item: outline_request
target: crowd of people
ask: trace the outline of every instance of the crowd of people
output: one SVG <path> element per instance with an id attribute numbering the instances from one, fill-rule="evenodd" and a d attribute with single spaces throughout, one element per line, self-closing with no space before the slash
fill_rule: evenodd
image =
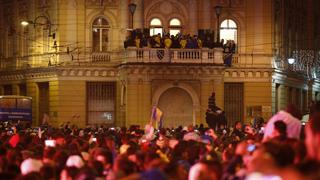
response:
<path id="1" fill-rule="evenodd" d="M 180 33 L 173 35 L 168 34 L 161 36 L 160 32 L 159 34 L 154 35 L 152 36 L 144 34 L 137 34 L 128 36 L 127 40 L 124 43 L 125 49 L 129 46 L 133 46 L 139 48 L 147 47 L 152 48 L 173 48 L 178 49 L 176 48 L 187 49 L 195 49 L 204 47 L 209 48 L 220 47 L 224 48 L 224 52 L 227 53 L 235 53 L 236 49 L 236 45 L 234 41 L 232 40 L 227 40 L 225 43 L 223 38 L 220 42 L 216 42 L 213 36 L 207 35 L 200 36 L 188 34 L 184 35 Z"/>
<path id="2" fill-rule="evenodd" d="M 117 179 L 130 180 L 140 179 L 151 180 L 182 180 L 186 179 L 193 180 L 260 180 L 270 179 L 275 180 L 286 179 L 290 180 L 303 179 L 307 180 L 320 179 L 320 102 L 313 104 L 310 110 L 309 121 L 304 128 L 299 121 L 301 117 L 296 109 L 292 106 L 278 113 L 265 123 L 245 124 L 237 121 L 232 129 L 222 126 L 216 129 L 207 128 L 203 125 L 183 127 L 154 129 L 153 123 L 148 124 L 143 128 L 132 126 L 128 128 L 109 127 L 103 126 L 80 128 L 68 123 L 56 128 L 46 125 L 37 128 L 25 127 L 21 124 L 4 123 L 0 124 L 0 179 L 26 179 L 39 180 L 43 179 L 84 180 L 102 179 L 113 180 Z"/>

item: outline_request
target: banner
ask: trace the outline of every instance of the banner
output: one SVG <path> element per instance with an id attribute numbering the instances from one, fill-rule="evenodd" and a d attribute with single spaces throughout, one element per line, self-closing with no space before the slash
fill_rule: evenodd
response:
<path id="1" fill-rule="evenodd" d="M 151 119 L 151 121 L 160 122 L 163 114 L 161 110 L 155 106 L 152 108 Z"/>

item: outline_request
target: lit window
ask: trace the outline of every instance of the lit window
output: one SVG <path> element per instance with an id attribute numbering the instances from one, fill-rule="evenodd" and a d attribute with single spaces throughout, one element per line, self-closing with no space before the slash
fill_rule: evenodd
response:
<path id="1" fill-rule="evenodd" d="M 237 27 L 236 23 L 232 20 L 231 19 L 227 19 L 223 21 L 220 26 L 220 38 L 223 39 L 224 39 L 224 43 L 225 43 L 229 40 L 233 40 L 237 45 Z"/>
<path id="2" fill-rule="evenodd" d="M 157 18 L 153 18 L 155 19 L 152 19 L 150 25 L 153 26 L 162 26 L 161 20 Z"/>
<path id="3" fill-rule="evenodd" d="M 179 19 L 175 18 L 174 18 L 170 20 L 170 26 L 181 26 L 181 23 Z"/>
<path id="4" fill-rule="evenodd" d="M 98 17 L 100 18 L 95 19 L 92 26 L 92 30 L 93 38 L 92 36 L 93 50 L 94 52 L 98 52 L 107 51 L 108 47 L 108 41 L 109 43 L 108 36 L 109 29 L 110 27 L 108 21 L 102 17 Z"/>
<path id="5" fill-rule="evenodd" d="M 156 35 L 158 34 L 162 35 L 163 29 L 161 20 L 157 18 L 153 18 L 150 22 L 150 36 Z"/>
<path id="6" fill-rule="evenodd" d="M 174 35 L 174 36 L 181 32 L 181 21 L 179 19 L 175 18 L 174 18 L 170 20 L 169 25 L 169 31 L 170 35 Z"/>

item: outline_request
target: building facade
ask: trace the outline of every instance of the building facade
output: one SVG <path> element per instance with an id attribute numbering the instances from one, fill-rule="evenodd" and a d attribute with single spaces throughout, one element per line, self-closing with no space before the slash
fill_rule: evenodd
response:
<path id="1" fill-rule="evenodd" d="M 261 116 L 267 119 L 274 113 L 283 108 L 289 103 L 294 103 L 303 111 L 307 111 L 308 103 L 320 97 L 320 86 L 316 68 L 310 69 L 316 62 L 317 54 L 313 53 L 312 62 L 306 64 L 301 54 L 310 52 L 301 51 L 307 49 L 319 50 L 319 44 L 313 39 L 319 39 L 318 15 L 315 7 L 318 1 L 260 0 L 86 0 L 2 0 L 0 7 L 0 94 L 5 95 L 24 95 L 33 97 L 33 125 L 40 125 L 43 114 L 49 114 L 51 124 L 57 126 L 62 123 L 70 122 L 82 127 L 95 124 L 107 124 L 114 126 L 144 125 L 149 122 L 152 106 L 158 106 L 164 113 L 164 125 L 168 127 L 182 125 L 205 123 L 205 113 L 208 107 L 208 99 L 214 91 L 217 105 L 225 110 L 230 126 L 237 120 L 248 122 L 255 116 Z M 132 29 L 151 35 L 160 33 L 200 35 L 207 32 L 215 35 L 220 34 L 220 39 L 231 40 L 236 44 L 231 67 L 223 65 L 225 54 L 223 48 L 171 49 L 140 48 L 132 47 L 124 48 L 124 42 Z M 287 64 L 287 57 L 296 56 L 296 64 Z M 129 11 L 129 3 L 137 4 L 133 16 Z M 223 7 L 218 20 L 215 10 L 216 5 Z M 291 21 L 292 16 L 297 20 Z"/>

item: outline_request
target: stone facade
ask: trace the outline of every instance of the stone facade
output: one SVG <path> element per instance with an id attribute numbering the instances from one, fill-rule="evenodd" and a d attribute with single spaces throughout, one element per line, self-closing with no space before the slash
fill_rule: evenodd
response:
<path id="1" fill-rule="evenodd" d="M 215 91 L 217 105 L 223 109 L 238 112 L 230 122 L 230 126 L 236 119 L 248 122 L 256 115 L 262 116 L 266 119 L 289 103 L 296 103 L 301 110 L 305 111 L 311 99 L 320 99 L 320 85 L 318 79 L 309 80 L 302 74 L 297 74 L 277 68 L 274 64 L 275 56 L 284 55 L 290 50 L 285 43 L 279 44 L 278 41 L 284 42 L 293 35 L 284 34 L 285 29 L 279 29 L 289 15 L 281 15 L 285 8 L 286 0 L 239 0 L 233 1 L 217 0 L 90 0 L 15 0 L 0 2 L 0 91 L 2 95 L 14 94 L 31 96 L 33 100 L 33 125 L 41 124 L 42 113 L 49 113 L 50 123 L 56 126 L 68 122 L 84 127 L 88 124 L 88 82 L 115 82 L 114 112 L 112 125 L 125 126 L 136 124 L 143 126 L 149 122 L 151 107 L 155 105 L 163 109 L 168 120 L 164 125 L 171 126 L 205 123 L 205 113 L 208 106 L 208 98 Z M 124 49 L 123 44 L 131 25 L 135 29 L 148 29 L 152 18 L 160 18 L 164 31 L 169 32 L 169 20 L 176 17 L 182 22 L 181 31 L 185 34 L 197 34 L 199 29 L 216 31 L 217 19 L 214 10 L 215 5 L 223 6 L 220 22 L 226 19 L 231 19 L 237 23 L 237 50 L 233 57 L 232 67 L 224 67 L 223 62 L 223 54 L 221 49 L 173 50 L 163 49 L 164 55 L 163 59 L 157 58 L 157 50 L 145 48 L 141 49 L 132 48 Z M 93 50 L 94 34 L 93 22 L 99 17 L 107 20 L 107 49 L 99 52 Z M 132 1 L 137 5 L 132 24 L 128 6 Z M 27 27 L 23 27 L 19 24 L 23 20 L 34 21 Z M 226 88 L 228 83 L 240 88 L 234 90 Z M 300 24 L 305 18 L 299 16 Z M 309 0 L 306 7 L 314 2 Z M 225 97 L 234 95 L 235 99 Z M 97 90 L 96 94 L 103 94 Z M 294 25 L 296 29 L 300 25 Z"/>

